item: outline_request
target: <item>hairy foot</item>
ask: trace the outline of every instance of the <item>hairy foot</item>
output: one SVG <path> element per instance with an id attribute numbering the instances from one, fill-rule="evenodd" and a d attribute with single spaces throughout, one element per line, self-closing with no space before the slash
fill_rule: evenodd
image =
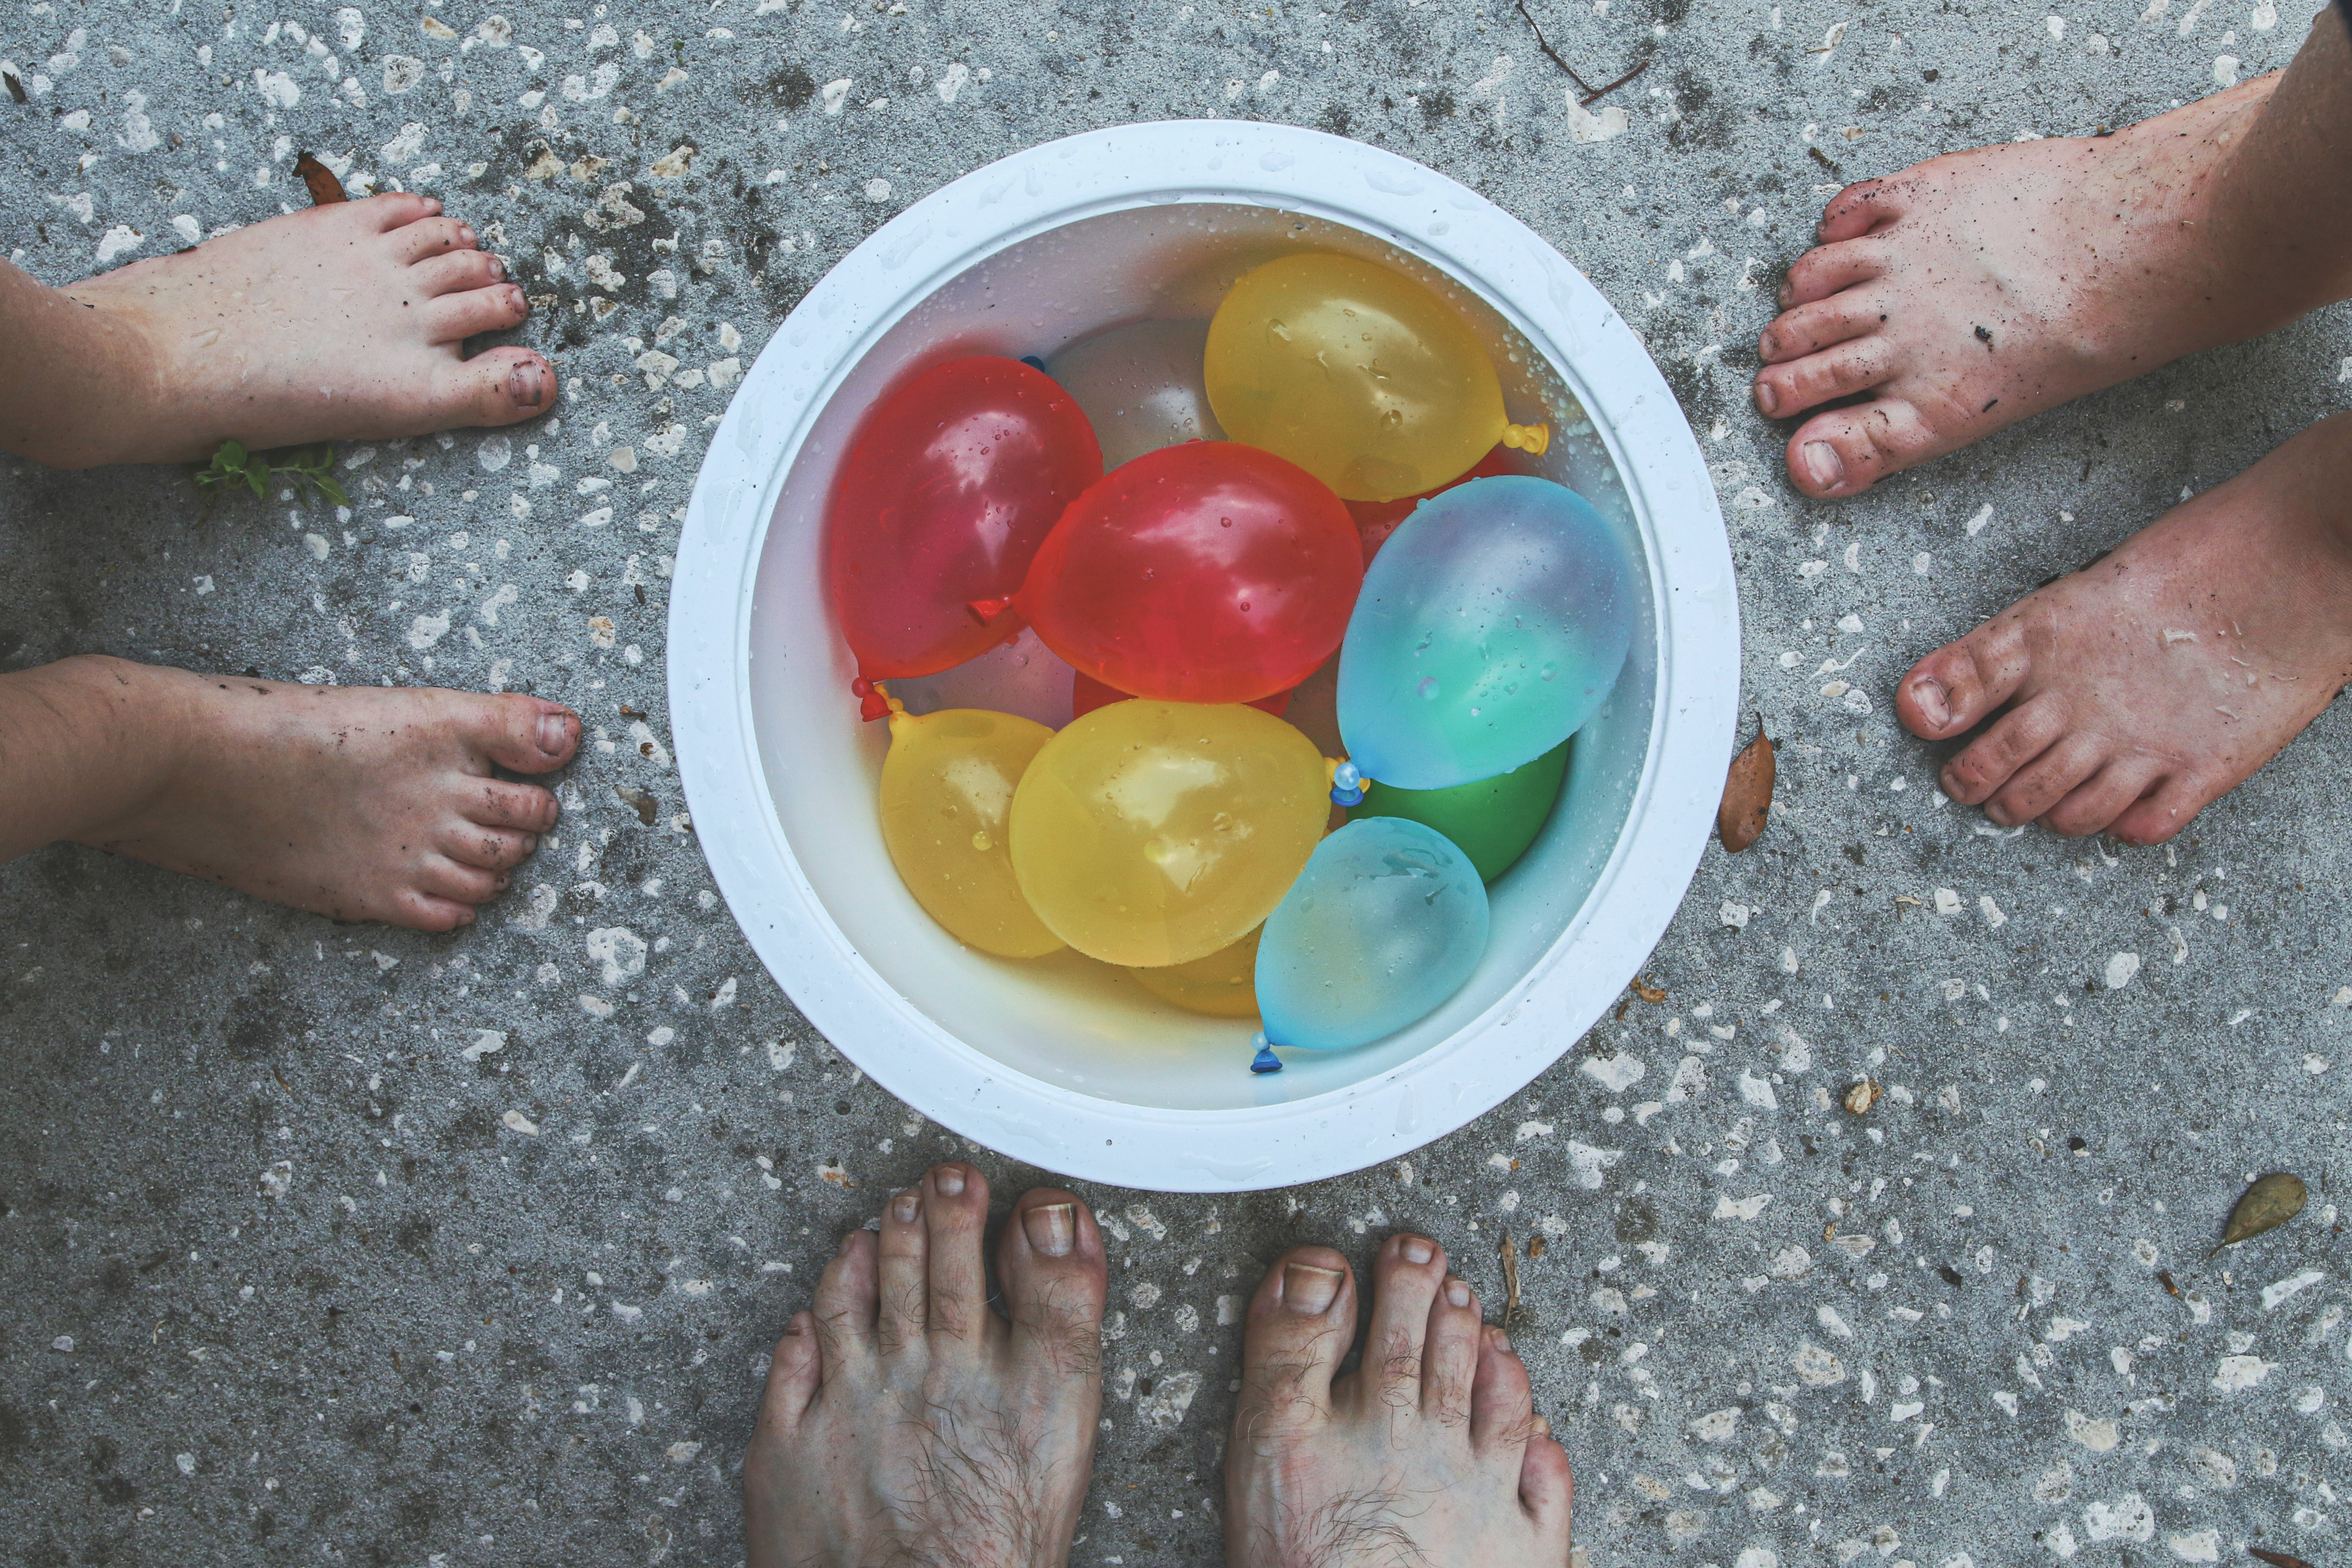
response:
<path id="1" fill-rule="evenodd" d="M 2278 258 L 2244 244 L 2217 203 L 2223 172 L 2279 82 L 2275 72 L 2104 138 L 2058 138 L 1991 146 L 1936 158 L 1894 176 L 1850 185 L 1829 203 L 1818 230 L 1822 244 L 1794 263 L 1779 295 L 1783 312 L 1761 332 L 1754 399 L 1767 417 L 1788 418 L 1844 398 L 1866 399 L 1815 413 L 1788 440 L 1785 463 L 1797 489 L 1818 498 L 1847 496 L 2042 410 L 2147 372 L 2186 353 L 2270 331 L 2350 287 L 2343 268 L 2280 267 Z"/>
<path id="2" fill-rule="evenodd" d="M 1099 1333 L 1108 1270 L 1099 1233 L 1087 1206 L 1066 1191 L 1032 1190 L 1015 1204 L 996 1247 L 997 1271 L 1010 1322 L 992 1312 L 982 1247 L 988 1213 L 987 1184 L 973 1166 L 949 1163 L 887 1202 L 879 1232 L 852 1231 L 817 1284 L 814 1310 L 793 1316 L 773 1354 L 765 1396 L 743 1471 L 751 1568 L 1023 1568 L 1066 1562 L 1090 1470 L 1100 1400 Z"/>
<path id="3" fill-rule="evenodd" d="M 1358 1309 L 1353 1277 L 1342 1255 L 1326 1247 L 1297 1247 L 1275 1262 L 1247 1310 L 1243 1387 L 1226 1460 L 1227 1559 L 1238 1568 L 1562 1568 L 1569 1561 L 1572 1482 L 1565 1453 L 1533 1410 L 1528 1376 L 1501 1330 L 1483 1325 L 1475 1294 L 1447 1272 L 1443 1249 L 1424 1237 L 1392 1236 L 1376 1255 L 1370 1326 L 1360 1369 L 1334 1379 L 1354 1335 Z"/>
<path id="4" fill-rule="evenodd" d="M 1915 666 L 1897 687 L 1896 708 L 1904 726 L 1927 740 L 1958 737 L 1999 712 L 1998 720 L 1942 768 L 1944 791 L 2006 826 L 2033 820 L 2070 836 L 2106 832 L 2136 845 L 2168 840 L 2203 808 L 2263 766 L 2326 707 L 2352 673 L 2352 413 L 2316 424 L 2235 479 L 2175 509 L 2093 565 L 2047 586 Z"/>
<path id="5" fill-rule="evenodd" d="M 411 437 L 456 426 L 507 425 L 548 410 L 557 394 L 553 368 L 534 350 L 500 346 L 466 359 L 464 340 L 520 325 L 529 310 L 525 296 L 467 225 L 440 215 L 440 203 L 413 195 L 393 194 L 299 211 L 219 236 L 178 255 L 142 260 L 68 287 L 62 292 L 137 345 L 131 381 L 107 401 L 107 426 L 87 461 L 202 461 L 229 437 L 257 450 L 324 440 Z"/>
<path id="6" fill-rule="evenodd" d="M 445 931 L 473 921 L 476 906 L 495 897 L 558 816 L 557 800 L 546 788 L 499 780 L 493 767 L 540 774 L 567 763 L 577 747 L 580 721 L 567 708 L 532 697 L 418 689 L 330 688 L 155 668 L 112 660 L 88 660 L 107 700 L 101 722 L 168 756 L 155 784 L 118 816 L 75 835 L 81 842 L 329 917 Z"/>

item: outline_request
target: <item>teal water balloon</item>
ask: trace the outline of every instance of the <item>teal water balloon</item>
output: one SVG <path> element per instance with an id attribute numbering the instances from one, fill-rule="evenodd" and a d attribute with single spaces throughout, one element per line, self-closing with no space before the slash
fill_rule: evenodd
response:
<path id="1" fill-rule="evenodd" d="M 1202 321 L 1150 321 L 1113 327 L 1074 342 L 1055 354 L 1043 368 L 1076 400 L 1098 436 L 1106 472 L 1148 452 L 1191 440 L 1220 441 L 1225 438 L 1210 405 L 1202 375 L 1209 323 Z"/>
<path id="2" fill-rule="evenodd" d="M 1467 857 L 1440 832 L 1408 818 L 1381 817 L 1352 821 L 1323 840 L 1263 929 L 1255 982 L 1265 1036 L 1274 1046 L 1328 1051 L 1353 1047 L 1394 1033 L 1433 1012 L 1461 988 L 1485 952 L 1491 918 L 1484 882 Z"/>
<path id="3" fill-rule="evenodd" d="M 1529 476 L 1503 476 L 1477 479 L 1424 500 L 1390 538 L 1370 567 L 1343 642 L 1338 684 L 1338 719 L 1350 758 L 1367 778 L 1405 790 L 1441 790 L 1511 772 L 1552 750 L 1583 725 L 1609 697 L 1632 645 L 1637 578 L 1627 552 L 1592 506 L 1563 485 Z"/>

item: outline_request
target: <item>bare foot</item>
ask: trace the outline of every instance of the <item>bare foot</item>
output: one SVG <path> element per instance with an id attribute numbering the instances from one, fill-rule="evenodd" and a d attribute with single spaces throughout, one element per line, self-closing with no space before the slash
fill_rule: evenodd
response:
<path id="1" fill-rule="evenodd" d="M 2203 808 L 2263 766 L 2328 705 L 2352 671 L 2352 413 L 2314 425 L 2239 477 L 2177 508 L 2091 566 L 2048 586 L 1916 665 L 1898 686 L 1895 706 L 1905 727 L 1925 739 L 1956 738 L 2005 708 L 1993 724 L 1943 767 L 1944 791 L 2006 826 L 2034 819 L 2070 836 L 2108 831 L 2127 843 L 2167 841 Z"/>
<path id="2" fill-rule="evenodd" d="M 557 392 L 553 368 L 534 350 L 502 346 L 464 358 L 465 339 L 517 326 L 528 313 L 527 300 L 467 225 L 442 216 L 437 200 L 394 193 L 296 212 L 220 236 L 180 254 L 134 262 L 61 291 L 124 342 L 123 384 L 100 393 L 105 428 L 85 432 L 88 461 L 202 461 L 227 438 L 261 450 L 306 442 L 419 435 L 456 426 L 508 425 L 548 410 Z"/>
<path id="3" fill-rule="evenodd" d="M 1015 1204 L 995 1249 L 1009 1323 L 992 1311 L 982 1247 L 989 1206 L 986 1182 L 971 1165 L 950 1163 L 888 1201 L 879 1233 L 852 1231 L 817 1284 L 814 1310 L 796 1314 L 775 1350 L 756 1431 L 743 1467 L 751 1568 L 1024 1568 L 1066 1562 L 1090 1471 L 1100 1401 L 1099 1334 L 1108 1265 L 1088 1208 L 1066 1191 L 1032 1190 Z"/>
<path id="4" fill-rule="evenodd" d="M 1296 1247 L 1275 1263 L 1251 1300 L 1245 1333 L 1244 1383 L 1226 1461 L 1226 1541 L 1229 1562 L 1255 1568 L 1563 1568 L 1569 1560 L 1572 1482 L 1566 1456 L 1533 1407 L 1528 1376 L 1501 1330 L 1483 1326 L 1477 1300 L 1465 1283 L 1447 1274 L 1443 1249 L 1424 1237 L 1392 1236 L 1376 1255 L 1371 1323 L 1360 1370 L 1334 1380 L 1357 1326 L 1354 1279 L 1342 1255 L 1327 1247 Z"/>
<path id="5" fill-rule="evenodd" d="M 73 835 L 79 841 L 332 918 L 445 931 L 473 921 L 476 906 L 495 897 L 558 816 L 557 801 L 545 788 L 496 779 L 493 765 L 519 773 L 545 773 L 570 761 L 579 742 L 579 719 L 562 705 L 522 695 L 485 696 L 435 689 L 330 688 L 155 668 L 113 660 L 68 660 L 102 688 L 96 724 L 124 731 L 162 761 L 154 779 L 116 815 Z"/>
<path id="6" fill-rule="evenodd" d="M 2352 289 L 2345 258 L 2317 267 L 2245 230 L 2233 211 L 2252 184 L 2230 169 L 2281 78 L 2275 72 L 2104 138 L 2063 138 L 1997 145 L 1936 158 L 1896 175 L 1851 185 L 1829 203 L 1818 231 L 1822 244 L 1798 259 L 1779 293 L 1783 313 L 1761 332 L 1754 399 L 1767 417 L 1785 418 L 1857 394 L 1868 399 L 1814 414 L 1789 439 L 1785 461 L 1795 487 L 1811 497 L 1843 497 L 2050 407 L 2147 372 L 2190 352 L 2265 332 Z"/>

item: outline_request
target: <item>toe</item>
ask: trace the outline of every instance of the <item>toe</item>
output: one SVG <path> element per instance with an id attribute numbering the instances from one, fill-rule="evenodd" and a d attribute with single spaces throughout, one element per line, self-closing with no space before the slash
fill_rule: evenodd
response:
<path id="1" fill-rule="evenodd" d="M 928 1285 L 927 1322 L 934 1340 L 950 1340 L 970 1347 L 980 1344 L 995 1320 L 986 1310 L 987 1289 L 983 1247 L 989 1186 L 977 1168 L 960 1162 L 937 1166 L 925 1176 L 923 1211 L 927 1228 Z"/>
<path id="2" fill-rule="evenodd" d="M 2218 795 L 2193 779 L 2177 777 L 2166 780 L 2153 793 L 2137 801 L 2114 820 L 2108 830 L 2113 837 L 2126 844 L 2142 847 L 2168 842 L 2179 833 Z"/>
<path id="3" fill-rule="evenodd" d="M 579 716 L 559 703 L 519 694 L 484 698 L 470 724 L 467 738 L 489 760 L 516 773 L 542 773 L 564 765 L 576 752 L 580 731 Z"/>
<path id="4" fill-rule="evenodd" d="M 877 1311 L 877 1259 L 876 1237 L 862 1228 L 845 1237 L 836 1256 L 824 1267 L 814 1293 L 813 1313 L 822 1354 L 824 1379 L 827 1384 L 873 1353 Z"/>
<path id="5" fill-rule="evenodd" d="M 814 1316 L 803 1310 L 793 1318 L 773 1351 L 760 1414 L 760 1424 L 786 1433 L 793 1429 L 814 1399 L 822 1381 L 821 1353 Z"/>
<path id="6" fill-rule="evenodd" d="M 388 923 L 430 932 L 447 932 L 476 922 L 477 912 L 471 902 L 451 899 L 416 888 L 405 888 L 395 892 L 379 916 Z"/>
<path id="7" fill-rule="evenodd" d="M 1519 1500 L 1549 1538 L 1556 1538 L 1561 1549 L 1553 1561 L 1565 1561 L 1574 1489 L 1570 1465 L 1561 1445 L 1549 1435 L 1549 1425 L 1539 1417 L 1536 1419 L 1537 1435 L 1530 1439 L 1524 1453 L 1519 1480 Z"/>
<path id="8" fill-rule="evenodd" d="M 529 315 L 528 300 L 520 287 L 510 282 L 503 282 L 421 300 L 414 309 L 421 315 L 427 342 L 435 343 L 455 343 L 478 335 L 504 331 L 518 325 Z"/>
<path id="9" fill-rule="evenodd" d="M 1897 686 L 1896 709 L 1904 726 L 1917 737 L 1932 740 L 1950 738 L 1972 729 L 2016 691 L 2032 668 L 2025 640 L 2014 618 L 2004 616 L 1919 660 Z"/>
<path id="10" fill-rule="evenodd" d="M 1471 1440 L 1481 1455 L 1504 1455 L 1516 1461 L 1536 1430 L 1529 1376 L 1503 1329 L 1489 1326 L 1483 1330 L 1471 1395 Z"/>
<path id="11" fill-rule="evenodd" d="M 1484 1337 L 1478 1300 L 1467 1283 L 1455 1277 L 1447 1277 L 1433 1304 L 1425 1341 L 1422 1408 L 1423 1415 L 1446 1427 L 1466 1430 L 1471 1413 L 1472 1394 Z"/>
<path id="12" fill-rule="evenodd" d="M 436 368 L 433 400 L 448 427 L 508 426 L 548 411 L 557 395 L 554 368 L 537 352 L 513 345 L 488 349 L 466 361 L 451 361 Z"/>
<path id="13" fill-rule="evenodd" d="M 362 220 L 379 232 L 387 232 L 401 228 L 438 213 L 438 203 L 412 193 L 392 192 L 365 197 L 351 202 L 341 210 Z"/>
<path id="14" fill-rule="evenodd" d="M 877 1324 L 877 1346 L 886 1358 L 897 1355 L 921 1340 L 928 1323 L 928 1234 L 923 1216 L 923 1194 L 920 1188 L 909 1188 L 894 1194 L 885 1205 L 878 1237 L 878 1310 Z"/>
<path id="15" fill-rule="evenodd" d="M 1243 1389 L 1236 1415 L 1236 1439 L 1255 1442 L 1258 1431 L 1303 1426 L 1328 1412 L 1332 1378 L 1351 1343 L 1355 1323 L 1355 1294 L 1347 1259 L 1328 1247 L 1307 1247 L 1291 1249 L 1276 1261 L 1254 1294 L 1247 1312 L 1244 1348 Z"/>
<path id="16" fill-rule="evenodd" d="M 1367 1343 L 1358 1384 L 1366 1398 L 1390 1407 L 1411 1411 L 1419 1408 L 1424 1341 L 1433 1304 L 1445 1276 L 1446 1260 L 1442 1248 L 1428 1237 L 1407 1234 L 1390 1237 L 1372 1264 L 1373 1292 Z"/>
<path id="17" fill-rule="evenodd" d="M 1822 300 L 1847 287 L 1884 275 L 1886 258 L 1879 243 L 1861 237 L 1821 246 L 1807 252 L 1792 264 L 1779 294 L 1779 302 L 1784 310 Z"/>
<path id="18" fill-rule="evenodd" d="M 1754 396 L 1759 409 L 1770 417 L 1790 416 L 1822 404 L 1854 395 L 1883 384 L 1894 372 L 1894 350 L 1885 339 L 1865 337 L 1844 342 L 1792 362 L 1768 365 L 1754 377 Z"/>
<path id="19" fill-rule="evenodd" d="M 478 289 L 504 281 L 504 264 L 494 255 L 470 247 L 431 257 L 412 266 L 408 274 L 410 286 L 418 296 L 430 298 Z"/>
<path id="20" fill-rule="evenodd" d="M 2114 758 L 2042 814 L 2041 820 L 2053 831 L 2072 837 L 2085 837 L 2102 832 L 2157 787 L 2163 774 L 2160 764 L 2144 758 Z"/>
<path id="21" fill-rule="evenodd" d="M 472 782 L 469 797 L 463 808 L 467 818 L 481 826 L 512 830 L 528 836 L 546 832 L 555 825 L 560 809 L 554 794 L 541 787 L 490 778 Z"/>
<path id="22" fill-rule="evenodd" d="M 1100 1234 L 1089 1208 L 1074 1194 L 1058 1189 L 1034 1189 L 1022 1195 L 1000 1237 L 997 1262 L 1010 1322 L 1011 1343 L 1014 1355 L 1047 1379 L 1059 1381 L 1076 1375 L 1092 1378 L 1099 1373 L 1101 1310 L 1107 1287 L 1107 1264 Z"/>
<path id="23" fill-rule="evenodd" d="M 529 834 L 464 822 L 450 828 L 439 845 L 443 854 L 459 864 L 495 873 L 507 872 L 530 856 L 536 847 L 536 837 Z"/>
<path id="24" fill-rule="evenodd" d="M 1786 462 L 1792 482 L 1801 492 L 1819 500 L 1857 494 L 1887 475 L 1903 470 L 1938 454 L 1941 448 L 1934 431 L 1913 403 L 1899 397 L 1883 396 L 1862 405 L 1817 414 L 1796 431 L 1786 448 Z"/>
<path id="25" fill-rule="evenodd" d="M 478 242 L 474 231 L 462 222 L 444 216 L 421 216 L 387 231 L 387 243 L 394 258 L 403 264 L 413 264 L 456 251 L 474 249 Z"/>
<path id="26" fill-rule="evenodd" d="M 508 885 L 508 877 L 502 872 L 462 862 L 441 854 L 427 855 L 415 872 L 416 885 L 421 891 L 434 898 L 470 905 L 480 905 L 497 897 Z"/>
<path id="27" fill-rule="evenodd" d="M 1759 355 L 1768 365 L 1798 360 L 1871 331 L 1886 320 L 1877 291 L 1858 288 L 1785 312 L 1766 327 L 1759 336 Z"/>
<path id="28" fill-rule="evenodd" d="M 1825 244 L 1861 237 L 1897 216 L 1896 189 L 1879 179 L 1858 182 L 1839 192 L 1826 205 L 1817 229 L 1818 237 Z"/>
<path id="29" fill-rule="evenodd" d="M 1940 777 L 1946 795 L 1964 805 L 1978 805 L 1990 799 L 2021 768 L 2040 755 L 2064 734 L 2069 727 L 2070 707 L 2063 695 L 2043 691 L 2003 715 L 1990 730 L 1946 763 Z"/>
<path id="30" fill-rule="evenodd" d="M 1984 806 L 1988 816 L 2001 826 L 2010 826 L 2039 818 L 2098 770 L 2109 752 L 2104 738 L 2077 731 L 2063 736 L 2015 773 Z"/>

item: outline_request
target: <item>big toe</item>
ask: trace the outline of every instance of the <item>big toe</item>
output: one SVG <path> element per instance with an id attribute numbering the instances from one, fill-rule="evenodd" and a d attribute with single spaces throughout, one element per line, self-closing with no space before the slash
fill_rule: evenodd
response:
<path id="1" fill-rule="evenodd" d="M 1990 624 L 1922 658 L 1898 683 L 1895 697 L 1896 714 L 1906 730 L 1924 739 L 1941 740 L 1960 734 L 1976 726 L 2016 691 L 2030 670 L 2030 657 L 2024 640 L 2012 624 L 2003 619 Z"/>
<path id="2" fill-rule="evenodd" d="M 1093 1387 L 1098 1384 L 1101 1317 L 1107 1289 L 1107 1261 L 1099 1230 L 1088 1207 L 1073 1194 L 1056 1189 L 1034 1189 L 1019 1199 L 999 1241 L 998 1268 L 1011 1325 L 1013 1354 L 1034 1378 L 1056 1385 Z"/>
<path id="3" fill-rule="evenodd" d="M 518 693 L 486 697 L 468 724 L 470 739 L 492 762 L 513 772 L 532 774 L 551 772 L 568 763 L 577 751 L 582 725 L 577 715 L 561 704 Z"/>
<path id="4" fill-rule="evenodd" d="M 1941 452 L 1942 445 L 1917 408 L 1905 398 L 1889 395 L 1822 413 L 1806 421 L 1790 437 L 1786 449 L 1786 465 L 1792 483 L 1801 492 L 1816 499 L 1836 499 L 1858 494 L 1888 475 L 1915 466 Z"/>
<path id="5" fill-rule="evenodd" d="M 558 392 L 554 367 L 538 352 L 515 345 L 489 349 L 467 360 L 447 362 L 436 370 L 431 394 L 438 421 L 446 428 L 508 426 L 546 413 L 551 408 Z"/>
<path id="6" fill-rule="evenodd" d="M 1243 1391 L 1236 1415 L 1236 1439 L 1245 1439 L 1262 1426 L 1287 1426 L 1316 1418 L 1329 1409 L 1332 1380 L 1352 1341 L 1356 1313 L 1354 1281 L 1346 1258 L 1323 1246 L 1292 1248 L 1275 1262 L 1252 1298 L 1247 1314 L 1243 1355 Z"/>

